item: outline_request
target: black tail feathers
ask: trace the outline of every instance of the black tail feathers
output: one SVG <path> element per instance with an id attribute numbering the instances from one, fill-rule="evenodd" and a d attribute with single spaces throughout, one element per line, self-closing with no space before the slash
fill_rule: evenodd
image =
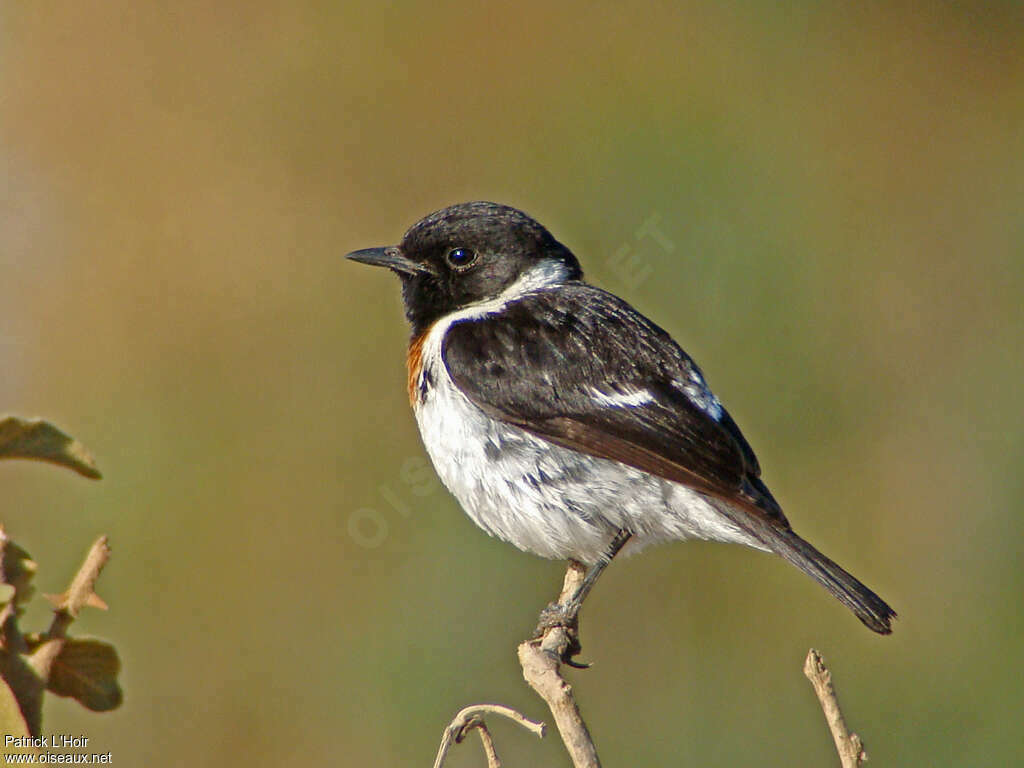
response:
<path id="1" fill-rule="evenodd" d="M 793 532 L 781 514 L 771 518 L 726 504 L 721 504 L 716 507 L 739 526 L 748 532 L 765 546 L 797 567 L 823 586 L 836 598 L 847 607 L 870 629 L 880 634 L 891 634 L 891 623 L 897 614 L 885 601 L 849 573 Z"/>
<path id="2" fill-rule="evenodd" d="M 870 629 L 880 634 L 891 634 L 891 622 L 898 614 L 880 597 L 845 570 L 791 530 L 765 526 L 772 529 L 766 542 L 775 552 L 800 569 L 823 586 L 835 597 L 848 608 Z"/>

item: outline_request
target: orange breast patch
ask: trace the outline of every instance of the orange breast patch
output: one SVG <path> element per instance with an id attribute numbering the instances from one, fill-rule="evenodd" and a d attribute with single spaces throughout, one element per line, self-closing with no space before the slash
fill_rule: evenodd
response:
<path id="1" fill-rule="evenodd" d="M 408 374 L 407 385 L 409 400 L 411 405 L 415 405 L 417 398 L 417 390 L 422 370 L 422 347 L 430 330 L 412 339 L 409 346 L 407 356 L 407 368 Z"/>

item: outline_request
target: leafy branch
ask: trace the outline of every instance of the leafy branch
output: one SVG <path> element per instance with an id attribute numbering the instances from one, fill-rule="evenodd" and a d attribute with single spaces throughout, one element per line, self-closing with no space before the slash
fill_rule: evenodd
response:
<path id="1" fill-rule="evenodd" d="M 64 594 L 48 597 L 55 606 L 54 616 L 48 629 L 42 633 L 24 633 L 17 623 L 34 592 L 32 581 L 38 567 L 27 551 L 12 540 L 0 525 L 0 701 L 0 727 L 9 735 L 38 737 L 41 733 L 42 705 L 44 691 L 73 698 L 92 711 L 108 711 L 120 705 L 123 696 L 117 678 L 121 664 L 114 646 L 99 640 L 69 637 L 68 629 L 84 607 L 107 608 L 95 591 L 95 584 L 110 555 L 107 537 L 99 536 Z M 16 458 L 41 460 L 69 468 L 88 478 L 97 479 L 101 476 L 91 456 L 78 442 L 46 421 L 0 417 L 0 459 Z"/>

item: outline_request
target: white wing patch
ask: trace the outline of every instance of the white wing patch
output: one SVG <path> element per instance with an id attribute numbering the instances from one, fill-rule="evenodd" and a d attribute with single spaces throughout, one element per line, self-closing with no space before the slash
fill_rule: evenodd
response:
<path id="1" fill-rule="evenodd" d="M 619 407 L 636 407 L 644 405 L 654 401 L 653 395 L 648 390 L 629 390 L 621 392 L 606 393 L 594 387 L 589 387 L 590 393 L 594 400 L 604 406 Z"/>
<path id="2" fill-rule="evenodd" d="M 720 420 L 723 412 L 722 407 L 718 399 L 710 390 L 699 373 L 692 371 L 688 381 L 676 380 L 672 382 L 675 387 L 682 392 L 698 407 L 716 421 Z"/>

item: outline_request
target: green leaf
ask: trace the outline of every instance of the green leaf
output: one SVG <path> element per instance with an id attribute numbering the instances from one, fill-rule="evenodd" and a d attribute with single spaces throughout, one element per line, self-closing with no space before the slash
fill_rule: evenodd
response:
<path id="1" fill-rule="evenodd" d="M 29 731 L 14 694 L 4 680 L 0 678 L 0 733 L 17 737 L 28 736 Z"/>
<path id="2" fill-rule="evenodd" d="M 8 537 L 2 526 L 0 526 L 0 581 L 12 586 L 16 591 L 14 598 L 15 602 L 20 605 L 26 603 L 31 597 L 34 591 L 31 582 L 37 570 L 37 565 L 26 551 Z"/>
<path id="3" fill-rule="evenodd" d="M 117 679 L 120 668 L 120 661 L 114 646 L 98 640 L 68 638 L 51 667 L 47 689 L 58 695 L 74 698 L 90 710 L 100 712 L 115 709 L 122 703 L 123 695 Z"/>
<path id="4" fill-rule="evenodd" d="M 0 459 L 9 458 L 38 459 L 67 467 L 89 478 L 97 479 L 101 477 L 93 459 L 81 444 L 49 423 L 41 420 L 27 420 L 14 417 L 0 417 Z"/>

